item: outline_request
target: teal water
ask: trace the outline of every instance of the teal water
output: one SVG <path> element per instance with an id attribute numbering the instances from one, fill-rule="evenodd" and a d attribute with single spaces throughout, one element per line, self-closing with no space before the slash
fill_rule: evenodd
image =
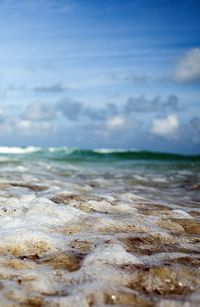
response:
<path id="1" fill-rule="evenodd" d="M 66 182 L 74 184 L 88 184 L 101 181 L 109 181 L 110 189 L 110 193 L 117 188 L 123 191 L 133 190 L 142 196 L 149 193 L 149 189 L 153 189 L 151 196 L 168 201 L 169 199 L 175 203 L 184 202 L 190 200 L 199 200 L 198 190 L 192 188 L 200 184 L 200 155 L 187 155 L 131 150 L 124 150 L 120 149 L 116 150 L 101 149 L 91 150 L 72 149 L 64 147 L 57 148 L 23 147 L 0 147 L 0 158 L 1 180 L 10 180 L 26 182 L 30 182 L 34 180 L 43 181 L 50 180 L 51 184 L 55 179 L 59 182 Z M 102 183 L 100 192 L 104 194 L 104 186 Z M 164 190 L 164 195 L 161 194 Z"/>
<path id="2" fill-rule="evenodd" d="M 93 162 L 104 161 L 132 161 L 136 160 L 157 161 L 183 161 L 200 162 L 200 155 L 187 155 L 171 153 L 157 152 L 146 151 L 138 150 L 126 150 L 118 149 L 114 150 L 104 149 L 72 149 L 64 147 L 50 148 L 28 147 L 0 147 L 0 156 L 5 155 L 10 157 L 18 155 L 16 156 L 23 158 L 45 159 L 63 161 L 89 161 Z"/>

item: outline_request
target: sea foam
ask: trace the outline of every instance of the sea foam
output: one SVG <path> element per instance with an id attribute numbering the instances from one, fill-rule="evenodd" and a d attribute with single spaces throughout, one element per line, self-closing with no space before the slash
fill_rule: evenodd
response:
<path id="1" fill-rule="evenodd" d="M 7 148 L 0 149 L 1 156 L 0 201 L 0 306 L 59 306 L 103 306 L 107 305 L 130 306 L 179 306 L 185 302 L 186 306 L 199 306 L 200 276 L 198 268 L 200 264 L 200 246 L 199 242 L 200 228 L 199 192 L 200 172 L 198 162 L 170 162 L 164 158 L 158 161 L 151 161 L 147 152 L 148 159 L 143 162 L 133 161 L 134 153 L 103 151 L 98 153 L 81 151 L 76 149 L 60 148 L 41 149 L 32 147 L 24 148 Z"/>

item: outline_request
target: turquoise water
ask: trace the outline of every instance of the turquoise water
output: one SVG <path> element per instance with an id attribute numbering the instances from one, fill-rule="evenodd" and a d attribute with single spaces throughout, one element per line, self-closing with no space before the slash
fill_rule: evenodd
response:
<path id="1" fill-rule="evenodd" d="M 186 155 L 180 154 L 159 152 L 155 152 L 139 150 L 135 150 L 115 149 L 116 150 L 108 149 L 82 149 L 62 147 L 52 147 L 48 148 L 32 147 L 0 147 L 0 155 L 18 155 L 29 156 L 37 158 L 41 157 L 49 159 L 68 160 L 79 160 L 83 159 L 100 160 L 147 160 L 170 161 L 200 161 L 200 155 Z"/>
<path id="2" fill-rule="evenodd" d="M 0 148 L 0 155 L 7 155 L 9 156 L 18 155 L 18 157 L 27 158 L 33 158 L 37 159 L 39 158 L 62 161 L 89 161 L 93 162 L 94 161 L 98 162 L 103 161 L 132 161 L 136 160 L 157 161 L 183 161 L 200 162 L 200 155 L 188 155 L 169 153 L 154 152 L 148 151 L 125 150 L 93 149 L 95 150 L 83 149 L 72 149 L 63 147 L 53 148 L 26 147 L 19 148 L 15 147 L 7 148 L 3 147 L 4 148 Z"/>
<path id="3" fill-rule="evenodd" d="M 31 183 L 32 181 L 37 180 L 42 183 L 48 180 L 50 185 L 53 181 L 66 182 L 76 185 L 77 184 L 94 184 L 100 181 L 109 181 L 110 188 L 110 194 L 117 189 L 124 191 L 133 191 L 141 196 L 149 195 L 149 189 L 153 189 L 150 196 L 152 200 L 154 199 L 168 202 L 185 204 L 185 202 L 199 201 L 199 196 L 198 189 L 193 190 L 194 187 L 200 183 L 200 155 L 193 156 L 176 154 L 143 151 L 127 150 L 112 150 L 104 149 L 90 150 L 72 149 L 64 147 L 59 148 L 19 147 L 0 147 L 0 154 L 1 180 L 11 180 Z M 100 190 L 97 186 L 96 192 L 105 193 L 103 183 Z"/>

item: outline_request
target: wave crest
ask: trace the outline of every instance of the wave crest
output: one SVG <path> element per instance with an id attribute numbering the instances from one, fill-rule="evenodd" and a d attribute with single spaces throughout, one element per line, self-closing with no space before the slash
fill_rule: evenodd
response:
<path id="1" fill-rule="evenodd" d="M 190 160 L 195 161 L 200 161 L 200 155 L 185 155 L 169 153 L 152 152 L 150 151 L 118 149 L 104 149 L 106 148 L 99 149 L 95 149 L 91 150 L 64 147 L 54 147 L 44 148 L 38 147 L 31 146 L 27 147 L 0 147 L 0 155 L 31 155 L 31 157 L 35 156 L 39 158 L 43 158 L 55 160 L 62 160 L 60 161 L 68 160 L 72 161 L 73 160 L 81 161 L 82 160 L 93 161 L 104 160 L 146 160 L 169 161 L 177 161 L 182 160 L 186 161 Z"/>

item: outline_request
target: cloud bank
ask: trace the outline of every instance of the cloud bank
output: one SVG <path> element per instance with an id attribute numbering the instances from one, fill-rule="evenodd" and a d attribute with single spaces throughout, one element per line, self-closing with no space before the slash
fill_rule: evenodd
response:
<path id="1" fill-rule="evenodd" d="M 125 100 L 124 103 L 119 105 L 112 103 L 103 104 L 102 106 L 94 107 L 81 101 L 73 99 L 69 97 L 53 102 L 36 101 L 29 104 L 14 117 L 6 117 L 3 113 L 0 117 L 0 128 L 1 139 L 6 138 L 6 139 L 23 141 L 27 144 L 37 145 L 56 146 L 62 145 L 80 147 L 124 147 L 156 150 L 160 150 L 159 143 L 163 150 L 168 150 L 172 147 L 174 151 L 179 151 L 181 147 L 189 152 L 188 143 L 190 143 L 197 151 L 200 146 L 200 118 L 197 116 L 190 116 L 184 121 L 180 120 L 180 102 L 178 96 L 174 95 L 162 96 L 157 96 L 150 98 L 143 96 L 132 96 Z"/>

